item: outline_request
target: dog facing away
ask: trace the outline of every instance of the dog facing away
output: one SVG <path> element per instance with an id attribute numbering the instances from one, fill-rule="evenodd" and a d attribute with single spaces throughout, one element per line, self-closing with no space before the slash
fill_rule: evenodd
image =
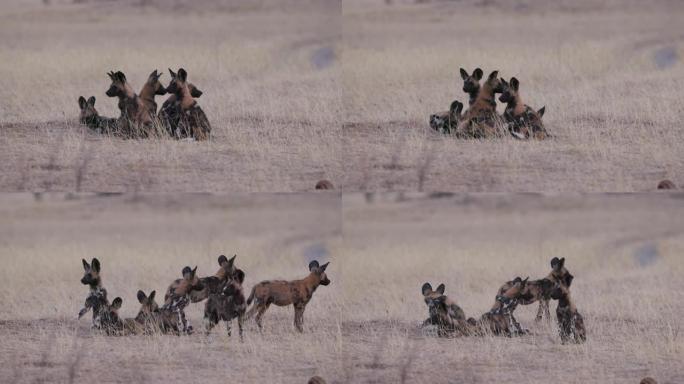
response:
<path id="1" fill-rule="evenodd" d="M 513 280 L 512 286 L 500 295 L 496 295 L 495 302 L 490 311 L 482 315 L 478 327 L 485 333 L 490 333 L 496 335 L 514 336 L 527 333 L 514 318 L 513 313 L 517 306 L 520 298 L 528 281 L 528 278 L 524 279 L 517 277 Z M 471 326 L 475 323 L 471 318 L 467 321 Z"/>
<path id="2" fill-rule="evenodd" d="M 256 312 L 256 322 L 260 329 L 262 329 L 262 317 L 271 304 L 279 306 L 294 305 L 294 323 L 296 328 L 299 332 L 303 332 L 303 316 L 306 305 L 308 304 L 319 285 L 327 286 L 331 283 L 325 271 L 330 262 L 321 265 L 315 260 L 309 264 L 309 275 L 303 279 L 291 281 L 277 280 L 273 280 L 263 281 L 254 286 L 247 301 L 248 306 L 254 303 L 247 313 L 245 318 L 251 318 Z"/>
<path id="3" fill-rule="evenodd" d="M 241 342 L 243 339 L 243 324 L 247 306 L 242 285 L 246 274 L 238 268 L 235 273 L 235 277 L 229 280 L 223 285 L 220 293 L 214 294 L 210 294 L 206 303 L 204 313 L 205 328 L 208 335 L 212 328 L 217 325 L 220 321 L 225 321 L 228 335 L 231 336 L 231 324 L 233 319 L 237 319 L 240 338 Z"/>
<path id="4" fill-rule="evenodd" d="M 206 115 L 197 102 L 191 95 L 187 80 L 187 73 L 185 69 L 180 68 L 177 74 L 169 69 L 172 79 L 166 91 L 176 96 L 175 109 L 179 116 L 178 125 L 175 131 L 179 138 L 190 137 L 196 140 L 207 140 L 210 138 L 211 126 Z"/>
<path id="5" fill-rule="evenodd" d="M 430 127 L 440 133 L 449 134 L 456 130 L 458 124 L 462 118 L 461 113 L 464 105 L 457 100 L 454 100 L 451 104 L 449 110 L 431 115 L 429 121 Z"/>
<path id="6" fill-rule="evenodd" d="M 433 291 L 431 284 L 426 282 L 421 288 L 421 293 L 423 294 L 425 303 L 428 307 L 428 317 L 423 323 L 423 327 L 430 325 L 436 325 L 438 328 L 438 336 L 459 335 L 468 335 L 468 328 L 464 311 L 451 299 L 444 295 L 445 288 L 445 284 L 441 284 Z"/>
<path id="7" fill-rule="evenodd" d="M 210 294 L 215 294 L 220 293 L 223 285 L 228 280 L 233 278 L 236 271 L 234 263 L 237 255 L 235 255 L 229 259 L 224 255 L 219 255 L 218 260 L 219 268 L 215 275 L 200 278 L 199 282 L 203 288 L 199 290 L 195 289 L 190 292 L 190 301 L 194 303 L 202 301 L 208 298 Z M 177 279 L 169 286 L 165 295 L 165 301 L 169 298 L 180 284 L 182 284 L 184 279 Z"/>
<path id="8" fill-rule="evenodd" d="M 582 316 L 578 311 L 572 298 L 568 287 L 563 284 L 559 284 L 552 294 L 551 298 L 558 300 L 558 305 L 556 311 L 557 320 L 559 328 L 559 335 L 563 344 L 570 342 L 578 344 L 586 342 L 586 330 Z"/>
<path id="9" fill-rule="evenodd" d="M 178 126 L 181 115 L 176 103 L 179 98 L 174 94 L 172 94 L 167 97 L 158 113 L 158 119 L 171 137 L 176 138 L 180 138 L 180 132 L 178 132 Z M 203 92 L 192 83 L 188 83 L 188 88 L 192 98 L 198 98 L 202 96 Z"/>
<path id="10" fill-rule="evenodd" d="M 546 130 L 542 120 L 545 110 L 544 106 L 537 112 L 523 102 L 519 92 L 519 81 L 513 76 L 509 83 L 502 79 L 503 88 L 499 100 L 507 104 L 504 114 L 504 120 L 506 121 L 509 132 L 516 138 L 521 139 L 526 139 L 533 138 L 538 140 L 542 140 L 550 137 Z"/>
<path id="11" fill-rule="evenodd" d="M 79 122 L 87 126 L 92 130 L 101 134 L 109 134 L 117 132 L 117 119 L 113 118 L 102 117 L 95 108 L 96 96 L 92 96 L 87 100 L 81 95 L 78 100 L 80 109 Z"/>
<path id="12" fill-rule="evenodd" d="M 193 329 L 185 315 L 184 309 L 190 302 L 190 295 L 192 291 L 205 289 L 196 275 L 197 266 L 193 269 L 186 265 L 181 272 L 183 277 L 179 283 L 173 282 L 167 291 L 165 298 L 165 302 L 162 307 L 162 311 L 168 311 L 176 315 L 179 332 L 188 334 L 192 333 Z"/>

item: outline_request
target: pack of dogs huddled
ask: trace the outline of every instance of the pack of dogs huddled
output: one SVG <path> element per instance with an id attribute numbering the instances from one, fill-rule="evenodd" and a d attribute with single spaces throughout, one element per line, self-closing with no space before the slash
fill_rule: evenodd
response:
<path id="1" fill-rule="evenodd" d="M 431 128 L 443 134 L 449 134 L 459 138 L 481 139 L 498 138 L 508 136 L 523 140 L 532 139 L 542 140 L 550 137 L 544 126 L 542 119 L 546 107 L 536 110 L 525 104 L 521 96 L 519 80 L 514 77 L 507 81 L 498 77 L 498 71 L 493 71 L 482 84 L 483 72 L 480 68 L 475 69 L 471 75 L 461 67 L 460 72 L 463 82 L 463 91 L 469 95 L 469 108 L 463 113 L 464 104 L 455 99 L 451 104 L 449 110 L 431 115 L 429 121 Z M 497 113 L 496 94 L 501 94 L 499 101 L 506 103 L 506 107 L 502 115 Z"/>
<path id="2" fill-rule="evenodd" d="M 188 73 L 183 67 L 176 73 L 169 69 L 171 80 L 168 86 L 164 87 L 160 81 L 161 74 L 156 70 L 150 74 L 140 92 L 136 94 L 132 87 L 128 82 L 125 74 L 120 71 L 108 73 L 111 83 L 105 95 L 118 98 L 118 106 L 120 113 L 119 118 L 111 118 L 100 116 L 95 107 L 96 97 L 92 96 L 87 99 L 81 95 L 78 100 L 80 111 L 79 121 L 97 133 L 118 136 L 125 138 L 146 138 L 152 136 L 169 136 L 179 139 L 207 140 L 210 136 L 211 126 L 204 112 L 199 105 L 196 99 L 203 94 L 197 87 L 188 81 Z M 169 94 L 158 113 L 155 96 Z"/>
<path id="3" fill-rule="evenodd" d="M 231 335 L 232 320 L 237 319 L 240 337 L 242 341 L 244 321 L 256 313 L 256 321 L 260 330 L 262 326 L 262 317 L 271 304 L 282 306 L 294 305 L 295 313 L 294 322 L 296 329 L 303 333 L 303 316 L 305 308 L 318 286 L 331 284 L 325 271 L 330 262 L 321 265 L 316 261 L 309 262 L 309 273 L 304 279 L 289 281 L 273 280 L 263 281 L 254 286 L 249 297 L 245 297 L 242 284 L 245 278 L 245 272 L 235 266 L 235 256 L 229 259 L 222 254 L 218 259 L 219 269 L 213 276 L 197 277 L 197 268 L 184 267 L 180 278 L 174 280 L 167 289 L 161 307 L 156 302 L 156 290 L 146 294 L 141 289 L 137 293 L 140 308 L 135 318 L 122 319 L 118 313 L 124 301 L 119 296 L 109 302 L 106 289 L 103 287 L 100 262 L 96 257 L 89 263 L 83 258 L 84 275 L 80 282 L 90 288 L 84 304 L 78 315 L 79 319 L 92 310 L 92 327 L 109 335 L 129 335 L 165 333 L 180 335 L 193 333 L 193 329 L 185 315 L 185 309 L 189 304 L 205 301 L 204 318 L 205 329 L 208 334 L 221 320 L 226 323 L 228 335 Z M 253 303 L 252 308 L 246 308 Z"/>
<path id="4" fill-rule="evenodd" d="M 570 286 L 574 277 L 565 267 L 565 258 L 552 258 L 551 263 L 551 272 L 544 278 L 532 281 L 518 277 L 505 283 L 498 289 L 494 303 L 489 311 L 483 314 L 479 319 L 467 318 L 464 312 L 453 299 L 445 295 L 445 284 L 440 284 L 434 291 L 430 283 L 425 283 L 421 290 L 428 309 L 428 318 L 423 322 L 422 327 L 436 327 L 438 336 L 451 337 L 492 335 L 515 336 L 529 334 L 528 330 L 522 327 L 515 317 L 514 312 L 518 305 L 527 305 L 539 302 L 536 320 L 550 319 L 549 302 L 557 299 L 556 316 L 562 343 L 582 343 L 586 341 L 586 331 L 583 318 L 577 309 L 570 292 Z"/>

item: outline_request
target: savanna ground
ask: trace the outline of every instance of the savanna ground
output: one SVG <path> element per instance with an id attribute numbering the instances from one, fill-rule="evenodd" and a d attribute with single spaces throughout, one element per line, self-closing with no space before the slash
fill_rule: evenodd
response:
<path id="1" fill-rule="evenodd" d="M 629 0 L 588 1 L 498 0 L 427 1 L 379 0 L 345 0 L 343 6 L 343 95 L 345 123 L 343 134 L 344 184 L 345 190 L 536 191 L 652 191 L 660 179 L 671 178 L 677 185 L 684 183 L 682 90 L 684 86 L 683 2 L 667 0 L 644 2 Z M 455 98 L 467 105 L 467 95 L 461 90 L 460 66 L 471 72 L 481 66 L 486 76 L 495 69 L 505 78 L 518 77 L 523 101 L 537 109 L 546 106 L 545 123 L 554 139 L 541 142 L 522 142 L 512 139 L 468 141 L 441 136 L 429 128 L 428 117 L 433 113 L 446 110 Z M 498 102 L 498 111 L 502 114 L 504 106 Z"/>
<path id="2" fill-rule="evenodd" d="M 644 376 L 653 376 L 660 384 L 684 382 L 684 341 L 682 337 L 684 252 L 683 194 L 563 196 L 522 195 L 436 195 L 439 199 L 417 194 L 399 195 L 344 195 L 343 200 L 344 244 L 342 270 L 344 281 L 343 341 L 345 345 L 345 370 L 347 382 L 468 383 L 638 383 Z M 551 301 L 552 323 L 534 323 L 537 305 L 519 306 L 515 313 L 519 321 L 533 332 L 528 336 L 515 338 L 495 337 L 442 339 L 422 334 L 418 326 L 428 315 L 421 291 L 422 283 L 446 284 L 446 294 L 457 302 L 468 316 L 478 317 L 490 309 L 499 285 L 517 276 L 539 279 L 550 273 L 549 260 L 554 256 L 566 258 L 566 266 L 575 277 L 570 289 L 587 326 L 588 340 L 584 345 L 561 345 L 555 326 L 555 301 Z"/>
<path id="3" fill-rule="evenodd" d="M 302 383 L 315 374 L 325 377 L 340 377 L 342 349 L 339 315 L 342 304 L 339 255 L 341 230 L 339 194 L 296 195 L 233 195 L 220 197 L 207 195 L 117 196 L 78 195 L 65 200 L 62 195 L 1 194 L 0 202 L 0 278 L 5 282 L 0 289 L 0 381 L 5 383 L 72 382 L 149 382 L 207 382 Z M 229 338 L 222 324 L 207 337 L 202 330 L 203 303 L 190 305 L 188 315 L 197 332 L 189 336 L 144 336 L 108 337 L 92 332 L 90 312 L 79 321 L 76 317 L 89 289 L 80 283 L 83 271 L 80 259 L 98 258 L 102 265 L 103 286 L 107 289 L 110 300 L 119 295 L 123 300 L 122 317 L 134 317 L 138 310 L 137 290 L 157 290 L 157 302 L 162 301 L 165 290 L 185 265 L 198 266 L 199 276 L 211 275 L 218 269 L 216 257 L 237 254 L 236 265 L 246 272 L 245 288 L 248 292 L 255 283 L 267 279 L 298 279 L 307 275 L 309 260 L 332 261 L 327 271 L 332 283 L 317 290 L 305 313 L 305 334 L 299 334 L 293 327 L 293 308 L 271 307 L 264 317 L 264 333 L 258 333 L 254 321 L 248 322 L 244 343 L 239 342 L 236 323 L 234 336 Z"/>
<path id="4" fill-rule="evenodd" d="M 6 0 L 0 8 L 0 187 L 4 191 L 311 191 L 318 179 L 330 179 L 336 186 L 341 178 L 340 160 L 341 124 L 339 41 L 341 34 L 340 1 L 330 0 L 279 1 L 160 0 L 72 1 L 60 0 L 34 1 Z M 180 142 L 172 139 L 124 140 L 96 135 L 78 123 L 78 96 L 96 96 L 96 107 L 102 116 L 118 117 L 117 101 L 104 95 L 111 82 L 105 74 L 111 70 L 122 70 L 137 93 L 155 68 L 164 72 L 161 81 L 166 85 L 170 79 L 167 69 L 186 68 L 189 80 L 205 93 L 198 100 L 213 126 L 211 142 Z M 167 96 L 156 96 L 159 106 Z"/>

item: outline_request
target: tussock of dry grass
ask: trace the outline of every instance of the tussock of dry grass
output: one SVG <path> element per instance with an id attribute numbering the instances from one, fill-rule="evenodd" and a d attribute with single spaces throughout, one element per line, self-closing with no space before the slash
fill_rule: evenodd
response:
<path id="1" fill-rule="evenodd" d="M 462 195 L 436 200 L 408 194 L 398 203 L 393 195 L 379 195 L 369 205 L 361 194 L 343 197 L 345 303 L 351 307 L 344 311 L 346 364 L 352 382 L 399 382 L 403 374 L 408 382 L 521 382 L 614 383 L 637 382 L 648 374 L 663 382 L 679 382 L 683 379 L 684 343 L 681 336 L 682 264 L 681 255 L 684 250 L 681 195 L 589 196 Z M 588 329 L 588 341 L 582 345 L 561 345 L 555 326 L 555 302 L 551 302 L 552 326 L 534 324 L 537 305 L 519 306 L 515 313 L 522 325 L 531 329 L 532 336 L 510 339 L 504 337 L 441 339 L 423 336 L 417 327 L 428 315 L 420 290 L 423 282 L 446 283 L 446 293 L 462 307 L 467 316 L 478 317 L 491 308 L 498 286 L 516 276 L 542 278 L 550 272 L 549 261 L 553 256 L 566 257 L 566 266 L 575 276 L 571 291 Z"/>
<path id="2" fill-rule="evenodd" d="M 316 373 L 326 377 L 341 376 L 340 360 L 342 345 L 339 318 L 341 283 L 338 255 L 341 231 L 339 195 L 322 193 L 310 195 L 236 195 L 217 197 L 198 195 L 164 196 L 125 196 L 103 197 L 86 196 L 66 201 L 59 195 L 44 196 L 37 203 L 31 195 L 0 195 L 0 241 L 1 279 L 6 282 L 0 290 L 0 335 L 1 339 L 0 378 L 15 378 L 19 382 L 54 381 L 67 382 L 71 369 L 78 383 L 96 375 L 101 382 L 223 382 L 228 381 L 301 383 Z M 134 317 L 139 307 L 136 297 L 137 290 L 157 290 L 158 303 L 162 299 L 166 288 L 187 264 L 197 265 L 201 276 L 212 274 L 218 269 L 216 259 L 220 253 L 237 254 L 236 264 L 246 272 L 245 287 L 248 293 L 253 285 L 264 279 L 297 279 L 307 275 L 310 258 L 332 261 L 327 271 L 333 284 L 317 290 L 305 313 L 305 335 L 294 330 L 292 308 L 271 307 L 264 318 L 265 332 L 259 334 L 253 321 L 248 322 L 244 345 L 236 335 L 229 339 L 222 324 L 207 338 L 202 331 L 203 303 L 190 305 L 187 316 L 198 332 L 190 336 L 111 337 L 99 336 L 90 330 L 90 314 L 79 321 L 75 319 L 89 289 L 78 282 L 82 276 L 81 258 L 97 257 L 103 265 L 103 284 L 111 298 L 123 297 L 122 317 Z"/>

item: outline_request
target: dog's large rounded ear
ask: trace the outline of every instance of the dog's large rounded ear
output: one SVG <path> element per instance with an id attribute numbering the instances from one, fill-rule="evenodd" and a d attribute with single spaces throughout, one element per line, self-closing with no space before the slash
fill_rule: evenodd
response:
<path id="1" fill-rule="evenodd" d="M 127 82 L 126 81 L 126 77 L 125 74 L 121 71 L 117 71 L 115 75 L 116 75 L 117 80 L 118 80 L 123 83 Z"/>
<path id="2" fill-rule="evenodd" d="M 432 287 L 430 283 L 426 282 L 427 283 L 424 283 L 421 289 L 422 294 L 425 296 L 429 294 L 432 290 Z"/>
<path id="3" fill-rule="evenodd" d="M 228 261 L 227 257 L 224 255 L 220 255 L 218 258 L 218 262 L 219 266 L 224 266 L 222 265 L 228 262 Z"/>
<path id="4" fill-rule="evenodd" d="M 197 266 L 195 266 L 194 269 L 193 268 L 191 272 L 193 277 L 196 275 Z"/>
<path id="5" fill-rule="evenodd" d="M 560 262 L 560 261 L 557 257 L 553 257 L 550 262 L 552 269 L 556 270 L 558 265 Z"/>
<path id="6" fill-rule="evenodd" d="M 564 257 L 559 260 L 560 268 L 563 268 L 564 266 L 565 259 Z"/>
<path id="7" fill-rule="evenodd" d="M 509 84 L 506 80 L 502 78 L 501 80 L 500 78 L 500 80 L 504 86 L 509 86 Z"/>
<path id="8" fill-rule="evenodd" d="M 187 71 L 182 68 L 180 68 L 178 72 L 178 76 L 181 81 L 185 82 L 187 79 Z"/>
<path id="9" fill-rule="evenodd" d="M 87 102 L 90 106 L 94 107 L 96 100 L 95 96 L 91 96 L 87 101 Z"/>
<path id="10" fill-rule="evenodd" d="M 196 98 L 198 98 L 202 96 L 203 92 L 195 87 L 193 86 L 194 87 L 190 87 L 190 93 L 191 97 Z"/>
<path id="11" fill-rule="evenodd" d="M 331 262 L 326 262 L 326 263 L 322 265 L 319 267 L 319 271 L 322 273 L 325 272 L 325 271 L 327 267 L 330 263 Z"/>
<path id="12" fill-rule="evenodd" d="M 437 292 L 441 295 L 443 295 L 445 291 L 445 284 L 442 283 L 437 287 L 436 292 Z"/>
<path id="13" fill-rule="evenodd" d="M 488 79 L 491 80 L 496 79 L 498 76 L 498 70 L 493 71 L 489 76 Z"/>
<path id="14" fill-rule="evenodd" d="M 175 72 L 174 72 L 169 68 L 168 70 L 173 80 L 174 79 L 177 77 L 177 76 Z"/>
<path id="15" fill-rule="evenodd" d="M 192 275 L 192 270 L 189 266 L 185 266 L 182 270 L 182 275 L 185 279 L 186 276 L 190 276 L 191 273 Z"/>
<path id="16" fill-rule="evenodd" d="M 91 262 L 92 269 L 96 271 L 96 272 L 100 272 L 100 263 L 98 259 L 97 258 L 93 258 Z"/>
<path id="17" fill-rule="evenodd" d="M 478 81 L 482 79 L 483 75 L 483 70 L 480 68 L 476 68 L 473 73 L 473 77 L 477 79 Z"/>
<path id="18" fill-rule="evenodd" d="M 113 71 L 108 72 L 107 74 L 110 79 L 110 80 L 115 81 L 116 79 Z"/>
<path id="19" fill-rule="evenodd" d="M 80 96 L 78 100 L 78 103 L 81 110 L 82 110 L 86 107 L 87 103 L 86 99 L 82 96 Z"/>
<path id="20" fill-rule="evenodd" d="M 510 85 L 513 90 L 518 91 L 519 87 L 519 81 L 514 77 L 513 76 L 510 80 Z"/>
<path id="21" fill-rule="evenodd" d="M 229 259 L 228 258 L 229 267 L 230 265 L 231 269 L 234 264 L 235 258 L 236 260 L 237 255 L 235 254 L 234 256 Z"/>
<path id="22" fill-rule="evenodd" d="M 245 277 L 245 273 L 241 269 L 237 269 L 235 272 L 234 277 L 235 275 L 234 279 L 239 283 L 242 284 L 244 281 Z"/>
<path id="23" fill-rule="evenodd" d="M 120 297 L 116 297 L 113 301 L 111 307 L 116 310 L 120 309 L 122 305 L 122 300 Z"/>
<path id="24" fill-rule="evenodd" d="M 153 290 L 148 297 L 148 300 L 151 302 L 153 302 L 156 294 L 156 290 Z"/>
<path id="25" fill-rule="evenodd" d="M 565 285 L 569 288 L 574 278 L 574 276 L 569 273 L 565 276 Z"/>
<path id="26" fill-rule="evenodd" d="M 314 269 L 319 267 L 319 265 L 318 261 L 314 260 L 309 263 L 309 267 L 308 265 L 310 271 Z"/>
<path id="27" fill-rule="evenodd" d="M 137 297 L 138 301 L 142 304 L 146 301 L 147 297 L 143 291 L 141 290 L 140 289 L 137 293 Z"/>
<path id="28" fill-rule="evenodd" d="M 468 77 L 469 76 L 466 70 L 462 68 L 460 68 L 460 74 L 463 80 L 466 80 Z"/>
<path id="29" fill-rule="evenodd" d="M 543 117 L 543 116 L 545 112 L 545 106 L 542 107 L 542 108 L 537 111 L 539 112 L 537 112 L 540 118 Z"/>
<path id="30" fill-rule="evenodd" d="M 90 268 L 90 266 L 85 259 L 82 259 L 82 263 L 85 271 L 87 272 Z"/>

